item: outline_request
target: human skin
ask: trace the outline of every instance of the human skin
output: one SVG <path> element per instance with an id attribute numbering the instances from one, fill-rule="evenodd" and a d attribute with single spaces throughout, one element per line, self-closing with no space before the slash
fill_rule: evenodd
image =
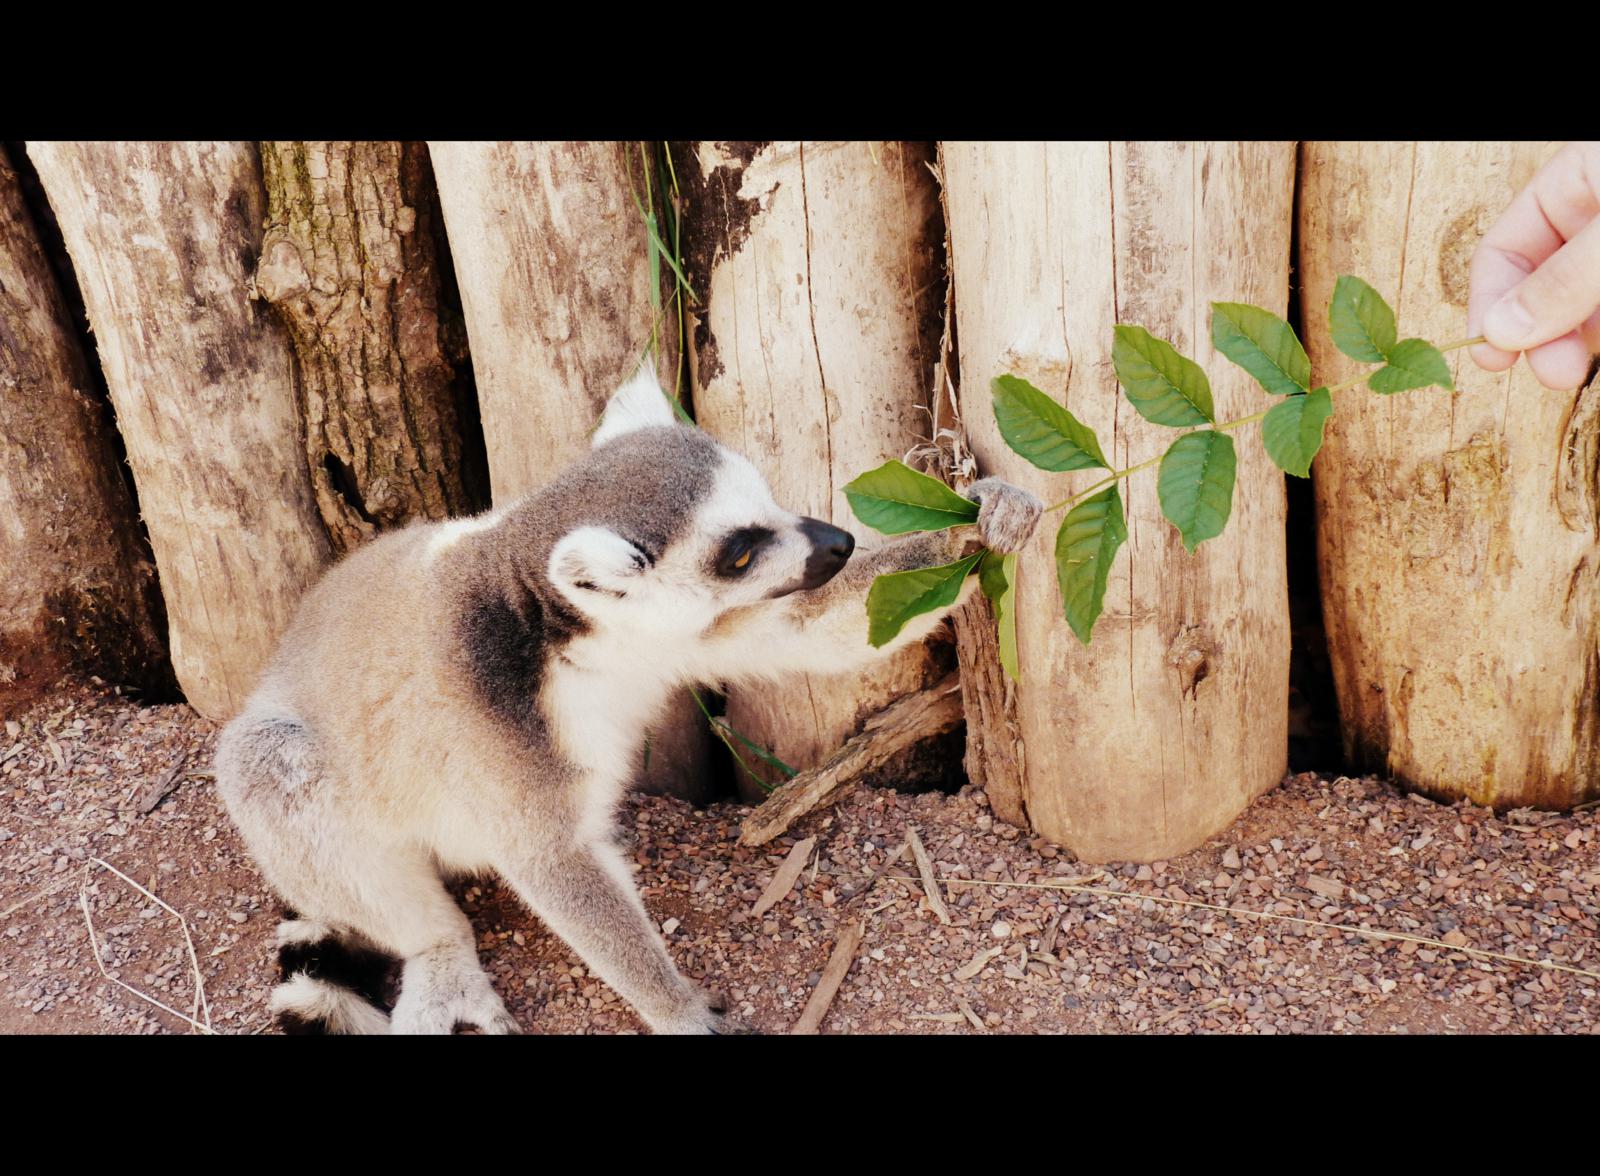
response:
<path id="1" fill-rule="evenodd" d="M 1481 241 L 1471 262 L 1467 333 L 1487 339 L 1471 348 L 1470 355 L 1481 368 L 1495 372 L 1509 369 L 1523 353 L 1540 384 L 1552 390 L 1573 390 L 1585 382 L 1600 346 L 1600 142 L 1569 143 L 1539 170 Z"/>

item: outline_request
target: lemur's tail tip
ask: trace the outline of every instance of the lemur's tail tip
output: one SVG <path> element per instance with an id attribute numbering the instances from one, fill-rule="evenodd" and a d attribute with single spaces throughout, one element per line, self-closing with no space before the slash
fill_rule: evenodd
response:
<path id="1" fill-rule="evenodd" d="M 291 916 L 278 927 L 279 963 L 283 980 L 272 992 L 269 1005 L 283 1033 L 297 1035 L 355 1035 L 386 1034 L 390 1031 L 389 1012 L 397 995 L 400 960 L 338 934 L 324 924 Z"/>

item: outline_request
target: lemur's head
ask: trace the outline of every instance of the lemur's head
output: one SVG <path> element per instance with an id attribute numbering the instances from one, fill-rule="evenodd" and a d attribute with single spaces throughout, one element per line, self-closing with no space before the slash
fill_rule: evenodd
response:
<path id="1" fill-rule="evenodd" d="M 699 634 L 729 610 L 780 599 L 824 585 L 847 564 L 855 543 L 850 533 L 816 519 L 802 517 L 776 504 L 765 479 L 746 458 L 722 446 L 701 430 L 679 424 L 653 373 L 646 368 L 613 395 L 593 436 L 593 451 L 550 488 L 560 504 L 561 534 L 550 549 L 545 573 L 551 585 L 590 621 L 606 627 L 633 628 L 644 634 L 674 630 L 686 635 Z"/>

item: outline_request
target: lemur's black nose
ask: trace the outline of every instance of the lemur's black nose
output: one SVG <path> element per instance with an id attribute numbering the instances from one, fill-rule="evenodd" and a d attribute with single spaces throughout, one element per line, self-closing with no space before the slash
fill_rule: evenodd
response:
<path id="1" fill-rule="evenodd" d="M 827 582 L 846 565 L 854 549 L 855 538 L 848 532 L 816 519 L 802 518 L 799 529 L 812 544 L 812 551 L 806 562 L 802 590 L 816 588 Z"/>

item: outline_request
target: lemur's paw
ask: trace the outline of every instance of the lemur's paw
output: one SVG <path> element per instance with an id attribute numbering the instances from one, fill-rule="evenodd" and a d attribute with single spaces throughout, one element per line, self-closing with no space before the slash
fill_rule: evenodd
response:
<path id="1" fill-rule="evenodd" d="M 680 1011 L 672 1016 L 650 1021 L 652 1032 L 658 1035 L 686 1034 L 691 1035 L 734 1035 L 751 1033 L 752 1029 L 726 1014 L 726 1000 L 720 996 L 695 990 Z"/>
<path id="2" fill-rule="evenodd" d="M 1043 510 L 1043 503 L 1031 493 L 998 478 L 990 477 L 975 482 L 966 492 L 966 497 L 980 504 L 978 522 L 979 534 L 987 547 L 1002 554 L 1008 554 L 1021 550 L 1031 537 Z"/>
<path id="3" fill-rule="evenodd" d="M 719 993 L 711 995 L 708 1004 L 714 1020 L 711 1032 L 718 1035 L 755 1035 L 759 1032 L 747 1023 L 728 1014 L 728 1002 L 725 996 Z"/>

